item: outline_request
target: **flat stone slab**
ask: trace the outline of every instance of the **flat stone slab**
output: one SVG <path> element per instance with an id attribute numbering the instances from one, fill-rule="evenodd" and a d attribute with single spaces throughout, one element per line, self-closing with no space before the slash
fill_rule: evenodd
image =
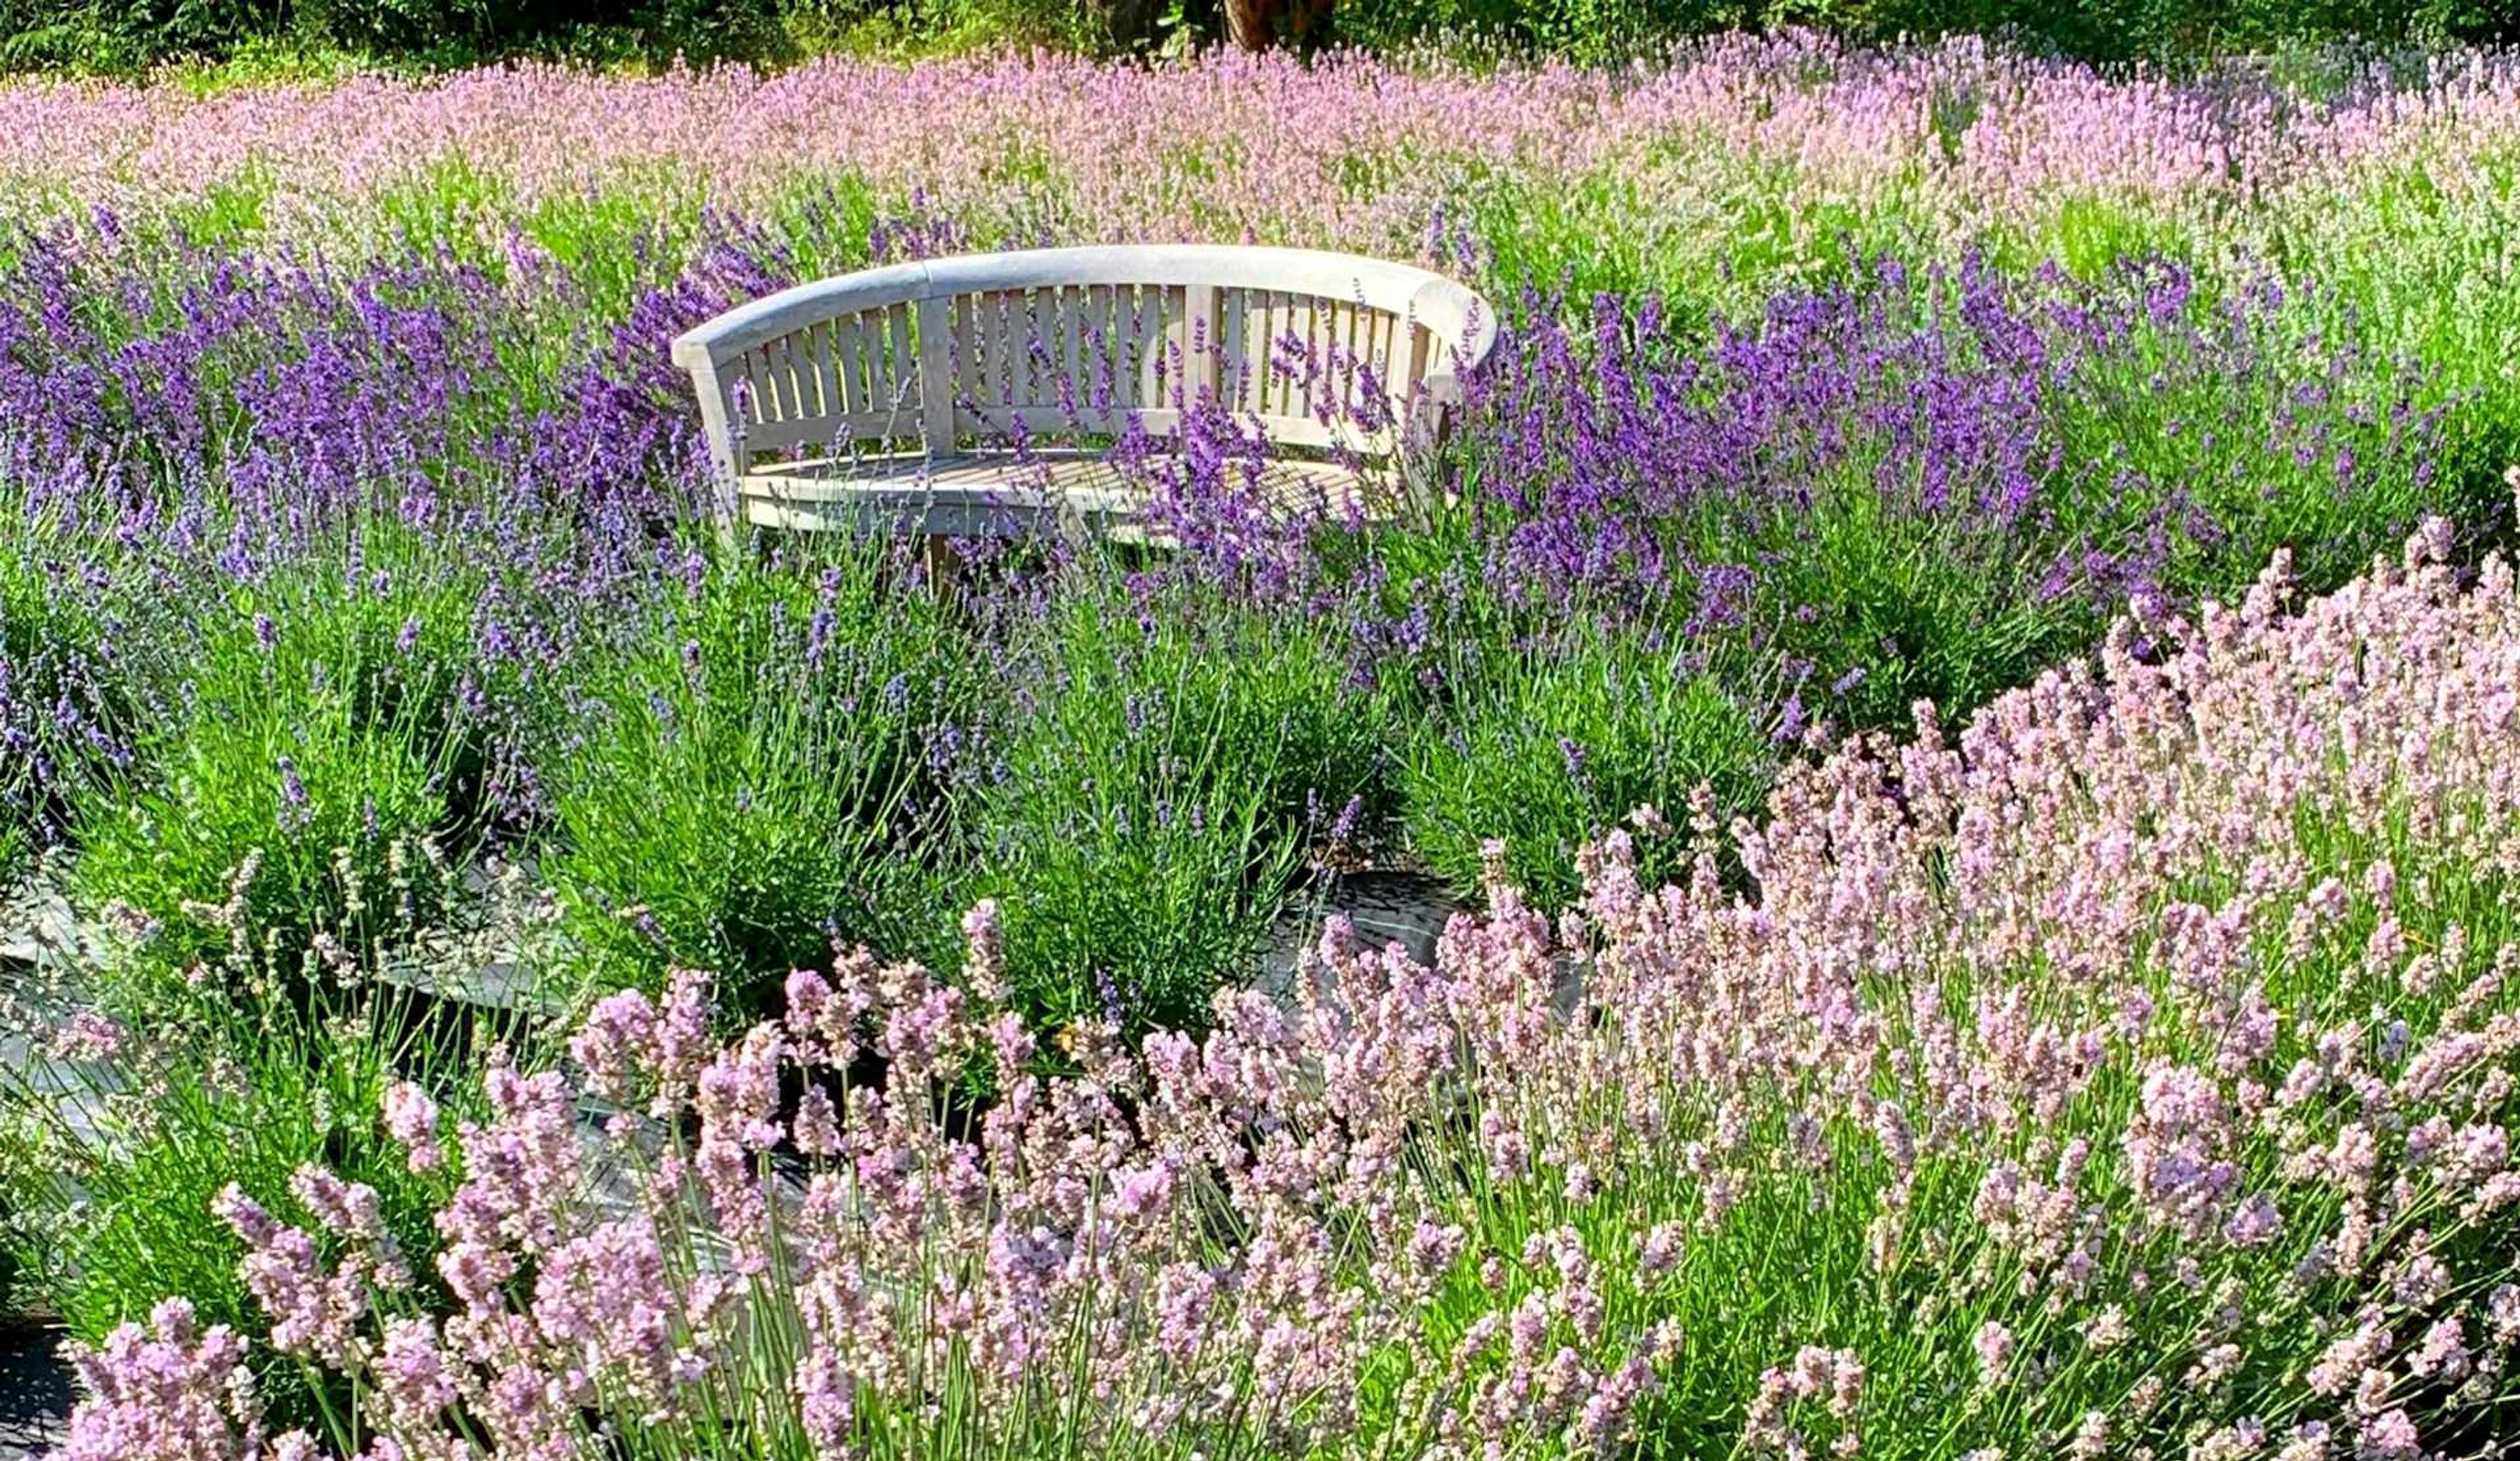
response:
<path id="1" fill-rule="evenodd" d="M 0 897 L 0 972 L 15 968 L 39 973 L 95 966 L 104 955 L 90 928 L 80 920 L 59 888 L 40 878 Z"/>
<path id="2" fill-rule="evenodd" d="M 1453 916 L 1473 910 L 1431 877 L 1408 871 L 1372 870 L 1336 875 L 1302 892 L 1273 925 L 1261 951 L 1257 986 L 1280 995 L 1290 993 L 1298 954 L 1316 944 L 1330 916 L 1343 914 L 1350 919 L 1362 946 L 1378 950 L 1396 941 L 1418 963 L 1432 968 L 1440 936 Z"/>
<path id="3" fill-rule="evenodd" d="M 66 1438 L 68 1418 L 74 1399 L 73 1372 L 59 1351 L 60 1332 L 50 1327 L 0 1319 L 0 1461 L 29 1461 L 48 1454 Z"/>

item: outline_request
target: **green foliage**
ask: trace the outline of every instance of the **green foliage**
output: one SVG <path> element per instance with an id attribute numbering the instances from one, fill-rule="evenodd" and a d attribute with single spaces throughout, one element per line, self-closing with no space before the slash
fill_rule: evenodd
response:
<path id="1" fill-rule="evenodd" d="M 206 606 L 194 660 L 160 698 L 165 713 L 139 731 L 135 770 L 90 787 L 78 802 L 76 888 L 90 906 L 121 901 L 160 925 L 148 967 L 176 970 L 228 948 L 231 936 L 203 914 L 242 896 L 249 922 L 278 948 L 293 951 L 320 929 L 361 941 L 386 922 L 425 914 L 440 893 L 425 847 L 455 847 L 480 825 L 492 752 L 471 631 L 479 579 L 459 566 L 394 553 L 385 537 L 372 541 L 366 572 L 305 561 L 235 589 L 225 603 Z"/>
<path id="2" fill-rule="evenodd" d="M 332 72 L 359 66 L 455 68 L 525 55 L 655 68 L 679 58 L 781 62 L 831 51 L 950 52 L 1001 45 L 1044 45 L 1090 51 L 1142 44 L 1156 34 L 1163 10 L 1151 0 L 644 0 L 618 7 L 588 0 L 247 0 L 238 4 L 197 0 L 0 0 L 0 69 L 132 74 L 171 62 L 208 68 L 200 77 L 213 86 Z"/>
<path id="3" fill-rule="evenodd" d="M 833 945 L 868 944 L 893 957 L 929 952 L 928 933 L 948 928 L 933 853 L 950 787 L 926 753 L 930 738 L 965 714 L 975 667 L 947 602 L 903 579 L 884 545 L 843 542 L 793 566 L 720 560 L 687 596 L 666 605 L 592 688 L 594 725 L 559 766 L 553 841 L 543 869 L 562 895 L 570 931 L 606 982 L 653 982 L 674 966 L 714 970 L 745 1008 L 773 998 L 789 969 L 824 966 Z"/>
<path id="4" fill-rule="evenodd" d="M 948 54 L 990 47 L 1042 46 L 1106 54 L 1146 51 L 1222 35 L 1221 0 L 642 0 L 618 8 L 581 0 L 0 0 L 0 69 L 130 74 L 169 62 L 207 66 L 212 85 L 333 72 L 363 65 L 456 67 L 526 55 L 654 67 L 679 57 L 779 63 L 831 52 Z M 1709 31 L 1813 24 L 1866 37 L 2003 31 L 2058 52 L 2097 60 L 2185 61 L 2215 55 L 2295 49 L 2340 39 L 2425 43 L 2508 36 L 2513 16 L 2498 0 L 1337 0 L 1314 41 L 1395 49 L 1437 39 L 1610 63 Z"/>
<path id="5" fill-rule="evenodd" d="M 979 882 L 999 899 L 1020 1008 L 1048 1025 L 1116 1009 L 1127 1028 L 1198 1022 L 1214 988 L 1248 976 L 1261 935 L 1315 842 L 1334 830 L 1350 799 L 1375 796 L 1383 727 L 1347 683 L 1346 665 L 1328 639 L 1298 618 L 1268 619 L 1184 592 L 1138 605 L 1106 590 L 1086 590 L 1052 611 L 1041 683 L 1018 689 L 1005 751 L 1005 774 L 994 781 L 975 832 L 987 867 Z"/>
<path id="6" fill-rule="evenodd" d="M 2491 38 L 2509 33 L 2513 16 L 2490 0 L 1345 0 L 1333 11 L 1340 40 L 1384 48 L 1442 34 L 1478 34 L 1524 48 L 1588 61 L 1614 61 L 1684 38 L 1718 31 L 1810 24 L 1861 37 L 2007 32 L 2045 49 L 2093 60 L 2176 62 L 2351 38 L 2381 42 L 2433 42 Z"/>
<path id="7" fill-rule="evenodd" d="M 8 888 L 33 854 L 62 832 L 69 796 L 111 772 L 118 734 L 130 719 L 119 677 L 110 660 L 106 622 L 97 606 L 80 593 L 77 555 L 35 524 L 27 531 L 0 545 L 0 890 Z"/>
<path id="8" fill-rule="evenodd" d="M 1761 789 L 1772 754 L 1759 716 L 1693 655 L 1646 644 L 1630 632 L 1590 624 L 1533 642 L 1490 644 L 1483 662 L 1461 667 L 1465 682 L 1450 706 L 1421 719 L 1407 745 L 1397 779 L 1409 844 L 1442 877 L 1463 894 L 1477 891 L 1491 871 L 1485 844 L 1502 841 L 1506 878 L 1537 906 L 1553 909 L 1567 905 L 1579 890 L 1578 850 L 1648 804 L 1677 821 L 1701 784 L 1713 792 L 1719 808 L 1743 809 Z M 1649 887 L 1682 875 L 1685 850 L 1668 838 L 1642 843 L 1642 866 Z"/>
<path id="9" fill-rule="evenodd" d="M 1128 49 L 1154 35 L 1160 9 L 1152 0 L 781 0 L 773 8 L 789 45 L 800 51 L 951 54 L 998 46 L 1041 46 L 1089 51 Z M 740 9 L 701 0 L 694 8 Z"/>
<path id="10" fill-rule="evenodd" d="M 166 61 L 255 64 L 286 55 L 294 70 L 313 61 L 344 57 L 390 58 L 452 66 L 537 49 L 564 49 L 596 55 L 617 52 L 643 28 L 671 27 L 679 8 L 670 0 L 635 8 L 625 23 L 589 0 L 533 0 L 508 5 L 485 0 L 7 0 L 0 4 L 0 68 L 51 68 L 107 72 L 134 72 Z"/>

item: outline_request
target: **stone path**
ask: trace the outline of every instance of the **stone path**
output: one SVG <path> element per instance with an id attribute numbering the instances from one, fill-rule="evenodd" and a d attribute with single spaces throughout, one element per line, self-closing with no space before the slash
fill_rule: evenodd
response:
<path id="1" fill-rule="evenodd" d="M 27 1461 L 46 1455 L 60 1442 L 72 1399 L 72 1373 L 57 1352 L 58 1331 L 36 1324 L 0 1320 L 0 1461 Z"/>
<path id="2" fill-rule="evenodd" d="M 1303 894 L 1274 923 L 1261 952 L 1257 981 L 1259 988 L 1287 991 L 1298 953 L 1317 942 L 1327 919 L 1335 912 L 1348 915 L 1363 945 L 1378 949 L 1396 940 L 1419 963 L 1432 966 L 1438 938 L 1451 916 L 1466 908 L 1432 879 L 1412 872 L 1371 871 L 1345 874 Z"/>
<path id="3" fill-rule="evenodd" d="M 59 1353 L 60 1330 L 29 1316 L 8 1312 L 5 1298 L 0 1298 L 0 1461 L 27 1461 L 48 1455 L 62 1441 L 74 1395 L 71 1370 Z M 37 884 L 0 900 L 0 1001 L 44 999 L 58 979 L 97 952 L 58 891 Z M 74 1125 L 93 1130 L 93 1119 L 82 1092 L 112 1073 L 54 1063 L 20 1033 L 0 1033 L 0 1079 L 49 1094 Z"/>

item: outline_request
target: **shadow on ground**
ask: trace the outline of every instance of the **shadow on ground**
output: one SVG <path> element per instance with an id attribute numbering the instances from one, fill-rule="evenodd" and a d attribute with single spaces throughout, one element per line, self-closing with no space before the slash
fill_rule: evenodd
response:
<path id="1" fill-rule="evenodd" d="M 73 1396 L 71 1371 L 59 1355 L 60 1330 L 0 1317 L 0 1461 L 12 1461 L 48 1455 L 61 1438 Z"/>

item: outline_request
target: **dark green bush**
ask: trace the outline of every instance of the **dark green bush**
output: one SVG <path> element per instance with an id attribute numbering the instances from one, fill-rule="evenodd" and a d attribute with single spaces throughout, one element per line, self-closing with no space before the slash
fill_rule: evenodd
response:
<path id="1" fill-rule="evenodd" d="M 775 30 L 779 8 L 773 5 L 657 0 L 626 7 L 576 0 L 0 0 L 0 68 L 60 68 L 89 71 L 136 71 L 165 61 L 223 62 L 260 52 L 336 53 L 457 66 L 528 52 L 607 57 L 636 52 L 645 45 L 719 41 L 718 54 L 740 54 Z"/>
<path id="2" fill-rule="evenodd" d="M 941 49 L 999 43 L 1100 49 L 1150 35 L 1164 10 L 1152 0 L 640 0 L 621 6 L 591 0 L 0 0 L 0 70 L 53 69 L 130 74 L 169 61 L 221 64 L 262 56 L 346 59 L 438 67 L 466 66 L 524 55 L 662 65 L 676 57 L 784 62 L 818 51 L 880 46 Z"/>
<path id="3" fill-rule="evenodd" d="M 133 72 L 166 61 L 225 62 L 271 54 L 456 66 L 525 54 L 661 63 L 677 56 L 781 62 L 821 51 L 876 48 L 931 51 L 994 44 L 1038 44 L 1091 51 L 1126 51 L 1223 34 L 1220 0 L 643 0 L 617 7 L 587 0 L 0 0 L 0 68 Z M 2511 0 L 1336 0 L 1323 34 L 1331 42 L 1384 48 L 1471 31 L 1507 47 L 1601 62 L 1711 31 L 1808 24 L 1871 37 L 2007 31 L 2034 46 L 2088 59 L 2170 61 L 2351 38 L 2389 43 L 2502 38 L 2515 28 Z"/>
<path id="4" fill-rule="evenodd" d="M 2515 20 L 2508 0 L 1342 0 L 1334 13 L 1340 40 L 1384 48 L 1446 32 L 1479 32 L 1515 46 L 1586 60 L 1612 60 L 1687 37 L 1726 30 L 1810 25 L 1873 39 L 1967 32 L 2008 32 L 2034 47 L 2094 61 L 2177 61 L 2349 38 L 2389 43 L 2491 39 L 2510 33 Z"/>

